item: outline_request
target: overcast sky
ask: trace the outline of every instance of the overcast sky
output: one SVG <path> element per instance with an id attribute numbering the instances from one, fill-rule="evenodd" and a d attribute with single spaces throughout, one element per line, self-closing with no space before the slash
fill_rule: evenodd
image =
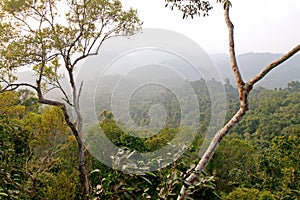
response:
<path id="1" fill-rule="evenodd" d="M 236 49 L 238 54 L 249 52 L 263 52 L 284 53 L 300 42 L 300 0 L 232 0 L 231 18 L 235 26 Z M 164 7 L 166 1 L 162 0 L 121 0 L 125 9 L 131 7 L 138 10 L 139 16 L 144 23 L 143 28 L 162 28 L 176 31 L 188 37 L 198 43 L 203 49 L 209 53 L 227 53 L 227 29 L 224 22 L 223 11 L 221 4 L 215 4 L 216 0 L 212 0 L 214 8 L 211 12 L 209 18 L 198 17 L 191 20 L 183 20 L 181 13 L 173 11 Z"/>

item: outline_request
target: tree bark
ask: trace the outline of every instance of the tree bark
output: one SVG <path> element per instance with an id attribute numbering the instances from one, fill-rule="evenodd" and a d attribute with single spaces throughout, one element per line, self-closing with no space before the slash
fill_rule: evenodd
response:
<path id="1" fill-rule="evenodd" d="M 89 198 L 89 184 L 88 173 L 86 168 L 85 151 L 84 145 L 81 137 L 77 127 L 76 126 L 71 120 L 71 119 L 68 113 L 66 105 L 63 103 L 47 99 L 44 99 L 42 95 L 39 98 L 39 102 L 43 104 L 51 105 L 60 107 L 64 115 L 65 120 L 67 124 L 71 130 L 76 139 L 77 145 L 78 146 L 79 164 L 80 180 L 81 188 L 82 192 L 81 197 L 82 200 L 88 200 Z"/>
<path id="2" fill-rule="evenodd" d="M 260 80 L 273 69 L 290 58 L 300 50 L 300 44 L 295 47 L 290 51 L 277 60 L 271 63 L 264 68 L 259 74 L 255 76 L 246 83 L 243 80 L 236 60 L 234 38 L 234 27 L 230 19 L 229 15 L 230 3 L 226 3 L 224 12 L 225 22 L 227 26 L 229 34 L 229 53 L 231 66 L 239 93 L 240 104 L 240 108 L 224 127 L 217 132 L 203 156 L 198 163 L 191 174 L 188 177 L 183 184 L 179 194 L 176 200 L 181 200 L 186 199 L 188 195 L 187 190 L 189 186 L 194 184 L 199 178 L 202 172 L 208 164 L 215 152 L 220 142 L 223 138 L 234 125 L 239 122 L 241 118 L 245 115 L 247 111 L 249 106 L 248 99 L 249 94 L 252 89 L 254 84 Z"/>
<path id="3" fill-rule="evenodd" d="M 79 155 L 79 164 L 80 178 L 82 194 L 81 197 L 82 200 L 88 200 L 89 198 L 89 184 L 88 173 L 86 168 L 85 157 L 85 152 L 84 147 L 81 139 L 81 143 L 78 143 Z"/>
<path id="4" fill-rule="evenodd" d="M 85 151 L 83 142 L 79 132 L 78 131 L 74 123 L 71 122 L 70 118 L 65 105 L 62 105 L 61 108 L 64 114 L 66 123 L 67 123 L 76 139 L 77 145 L 78 147 L 79 163 L 80 180 L 81 188 L 82 192 L 81 197 L 82 200 L 88 200 L 89 198 L 89 184 L 88 173 L 86 167 Z"/>

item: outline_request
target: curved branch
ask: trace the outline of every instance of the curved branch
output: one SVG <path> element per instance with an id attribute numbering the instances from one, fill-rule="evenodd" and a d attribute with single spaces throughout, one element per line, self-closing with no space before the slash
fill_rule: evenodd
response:
<path id="1" fill-rule="evenodd" d="M 249 85 L 253 85 L 267 75 L 271 70 L 275 68 L 279 65 L 287 60 L 295 54 L 300 51 L 300 44 L 298 45 L 284 55 L 277 60 L 271 63 L 264 68 L 259 74 L 255 76 L 250 80 L 248 82 Z"/>
<path id="2" fill-rule="evenodd" d="M 12 91 L 18 89 L 20 87 L 29 87 L 37 91 L 38 90 L 37 87 L 36 87 L 33 85 L 26 83 L 15 83 L 13 84 L 9 84 L 2 89 L 1 88 L 0 93 L 3 92 L 8 91 Z"/>

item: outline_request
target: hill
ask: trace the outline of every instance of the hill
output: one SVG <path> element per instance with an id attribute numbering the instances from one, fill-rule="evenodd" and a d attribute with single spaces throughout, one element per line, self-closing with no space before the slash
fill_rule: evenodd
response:
<path id="1" fill-rule="evenodd" d="M 261 86 L 265 88 L 271 89 L 278 88 L 285 88 L 288 82 L 293 81 L 300 80 L 300 55 L 298 54 L 292 58 L 284 63 L 280 66 L 269 73 L 262 81 L 258 83 L 258 86 Z M 237 57 L 238 63 L 240 67 L 242 75 L 245 80 L 248 80 L 255 75 L 261 71 L 266 65 L 282 56 L 282 54 L 264 53 L 245 53 L 247 54 L 238 55 Z M 224 78 L 228 78 L 234 84 L 234 78 L 232 73 L 230 69 L 229 56 L 225 54 L 216 54 L 211 56 L 212 60 Z"/>

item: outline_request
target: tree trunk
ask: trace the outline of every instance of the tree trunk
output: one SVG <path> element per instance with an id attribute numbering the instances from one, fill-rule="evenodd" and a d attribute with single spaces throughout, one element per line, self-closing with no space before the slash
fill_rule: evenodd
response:
<path id="1" fill-rule="evenodd" d="M 89 184 L 88 173 L 86 168 L 85 151 L 84 145 L 81 137 L 77 127 L 76 127 L 74 123 L 72 123 L 69 115 L 67 111 L 67 109 L 65 105 L 61 106 L 61 107 L 64 114 L 66 123 L 67 123 L 76 139 L 77 145 L 78 145 L 79 163 L 80 181 L 82 193 L 81 198 L 83 200 L 88 200 L 89 198 Z M 77 123 L 82 125 L 82 121 L 81 121 Z M 81 127 L 78 128 L 81 130 Z"/>
<path id="2" fill-rule="evenodd" d="M 44 99 L 42 95 L 40 95 L 39 98 L 39 102 L 45 104 L 56 106 L 60 107 L 64 115 L 65 120 L 67 124 L 71 130 L 76 139 L 77 144 L 78 148 L 79 161 L 79 165 L 80 181 L 82 193 L 81 198 L 83 200 L 88 200 L 89 198 L 89 184 L 88 173 L 86 168 L 85 151 L 85 150 L 82 139 L 78 130 L 78 129 L 74 123 L 72 122 L 70 117 L 68 113 L 66 105 L 60 102 L 57 102 L 52 100 Z M 82 121 L 78 123 L 78 124 L 82 124 Z M 81 127 L 79 127 L 79 130 L 81 130 Z"/>
<path id="3" fill-rule="evenodd" d="M 80 180 L 82 193 L 81 198 L 83 200 L 88 200 L 89 198 L 89 184 L 88 175 L 86 167 L 85 158 L 85 154 L 84 147 L 81 139 L 81 142 L 76 142 L 78 143 L 79 155 L 79 164 Z"/>
<path id="4" fill-rule="evenodd" d="M 222 129 L 217 132 L 201 159 L 198 163 L 193 172 L 185 181 L 185 182 L 182 187 L 178 196 L 177 200 L 182 200 L 186 198 L 188 194 L 187 195 L 186 190 L 190 185 L 194 185 L 195 181 L 199 179 L 201 173 L 207 165 L 211 159 L 215 152 L 219 144 L 222 139 L 228 132 L 241 118 L 246 112 L 248 110 L 245 108 L 240 108 L 239 110 L 232 118 Z"/>

